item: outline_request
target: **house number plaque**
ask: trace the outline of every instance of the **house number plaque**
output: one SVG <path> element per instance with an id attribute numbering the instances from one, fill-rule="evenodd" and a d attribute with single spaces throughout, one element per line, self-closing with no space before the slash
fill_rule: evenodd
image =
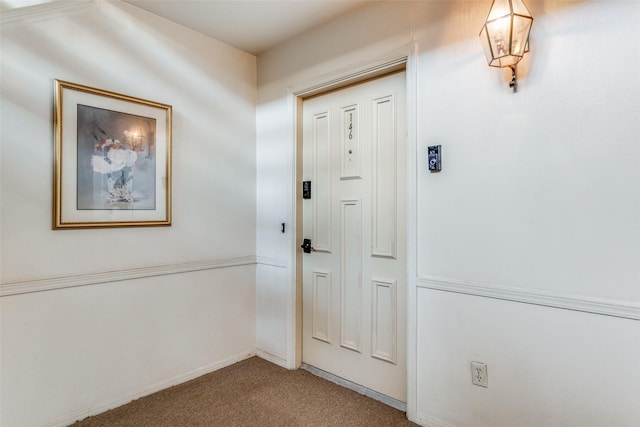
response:
<path id="1" fill-rule="evenodd" d="M 352 105 L 342 108 L 342 151 L 341 174 L 341 179 L 351 179 L 360 178 L 360 150 L 358 118 L 359 118 L 358 109 L 358 105 Z"/>

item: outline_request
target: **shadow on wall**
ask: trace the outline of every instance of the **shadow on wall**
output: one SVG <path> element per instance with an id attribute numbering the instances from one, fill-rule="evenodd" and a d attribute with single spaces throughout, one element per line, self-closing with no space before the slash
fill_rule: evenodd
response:
<path id="1" fill-rule="evenodd" d="M 397 49 L 418 40 L 419 53 L 445 48 L 450 45 L 472 40 L 477 44 L 477 55 L 467 60 L 476 60 L 484 56 L 478 35 L 491 6 L 491 0 L 477 1 L 389 1 L 373 2 L 344 15 L 328 24 L 300 36 L 258 56 L 258 87 L 267 87 L 287 77 L 309 73 L 322 64 L 333 63 L 336 71 L 355 64 L 353 59 L 362 53 L 369 57 L 384 54 L 393 43 Z M 530 0 L 526 3 L 534 18 L 531 38 L 532 50 L 536 49 L 535 45 L 536 33 L 540 31 L 537 20 L 546 15 L 553 15 L 565 9 L 591 2 L 585 0 L 565 1 L 550 0 L 538 1 Z M 297 53 L 293 60 L 290 54 L 293 50 Z M 527 74 L 528 66 L 524 66 L 522 73 Z M 266 103 L 271 99 L 263 99 Z"/>
<path id="2" fill-rule="evenodd" d="M 255 57 L 121 2 L 99 2 L 60 13 L 42 7 L 38 13 L 2 20 L 2 122 L 3 177 L 11 177 L 11 191 L 3 191 L 2 204 L 9 208 L 3 211 L 3 248 L 13 248 L 3 254 L 2 282 L 11 282 L 102 271 L 121 262 L 118 268 L 134 268 L 175 262 L 243 256 L 254 253 L 255 191 Z M 52 182 L 53 134 L 52 118 L 54 78 L 173 105 L 174 222 L 172 227 L 139 230 L 135 235 L 145 235 L 145 240 L 123 230 L 86 230 L 81 233 L 52 233 L 50 215 Z M 98 256 L 72 266 L 63 248 L 89 253 L 113 252 L 108 268 Z M 242 236 L 223 244 L 218 237 L 232 229 L 241 230 Z M 27 253 L 37 267 L 27 272 L 16 268 Z M 34 247 L 25 243 L 35 238 L 44 242 Z M 161 249 L 169 240 L 175 251 L 169 252 Z M 129 240 L 131 245 L 122 245 L 115 236 Z M 16 226 L 29 223 L 29 227 Z"/>
<path id="3" fill-rule="evenodd" d="M 474 56 L 460 59 L 461 63 L 474 62 L 480 59 L 484 62 L 485 58 L 479 38 L 479 32 L 486 19 L 492 4 L 492 0 L 467 2 L 411 2 L 412 11 L 411 15 L 414 40 L 420 40 L 419 47 L 421 53 L 433 50 L 442 49 L 456 44 L 470 41 L 477 45 Z M 530 37 L 530 52 L 544 51 L 546 47 L 537 45 L 537 40 L 548 40 L 547 27 L 543 22 L 547 19 L 554 19 L 553 15 L 562 14 L 564 10 L 594 2 L 586 0 L 565 1 L 549 0 L 538 1 L 532 0 L 524 0 L 534 19 Z M 535 67 L 536 55 L 525 55 L 524 59 L 518 65 L 518 75 L 527 78 L 530 68 Z M 507 83 L 511 80 L 511 72 L 509 68 L 503 68 L 501 80 Z M 570 28 L 566 28 L 566 31 L 574 34 L 590 30 L 586 28 L 578 28 L 574 25 Z"/>

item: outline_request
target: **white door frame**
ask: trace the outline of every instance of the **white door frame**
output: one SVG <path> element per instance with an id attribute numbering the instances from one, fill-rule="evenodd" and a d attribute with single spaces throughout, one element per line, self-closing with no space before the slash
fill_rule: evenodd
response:
<path id="1" fill-rule="evenodd" d="M 302 204 L 298 202 L 301 191 L 302 163 L 302 104 L 305 97 L 324 92 L 388 73 L 396 70 L 405 69 L 406 74 L 407 166 L 406 174 L 407 276 L 407 415 L 411 420 L 416 420 L 417 376 L 416 353 L 416 240 L 417 231 L 416 212 L 417 208 L 416 193 L 416 184 L 417 168 L 420 163 L 417 151 L 417 80 L 416 47 L 414 43 L 380 57 L 372 58 L 320 77 L 306 84 L 289 89 L 288 101 L 292 126 L 293 145 L 292 172 L 292 232 L 291 287 L 287 304 L 289 311 L 287 315 L 287 367 L 295 369 L 300 367 L 302 355 L 302 256 L 299 245 L 302 240 Z"/>

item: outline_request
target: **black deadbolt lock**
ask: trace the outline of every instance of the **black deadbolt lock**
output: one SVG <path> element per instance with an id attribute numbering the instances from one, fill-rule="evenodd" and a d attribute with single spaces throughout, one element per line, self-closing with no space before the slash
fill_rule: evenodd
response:
<path id="1" fill-rule="evenodd" d="M 314 250 L 311 245 L 311 239 L 303 239 L 303 244 L 301 245 L 301 249 L 302 247 L 304 253 L 310 253 Z"/>

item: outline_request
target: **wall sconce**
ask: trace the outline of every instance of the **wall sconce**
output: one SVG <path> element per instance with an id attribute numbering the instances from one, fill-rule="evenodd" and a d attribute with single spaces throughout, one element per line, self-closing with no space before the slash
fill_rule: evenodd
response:
<path id="1" fill-rule="evenodd" d="M 531 14 L 522 0 L 494 0 L 485 23 L 480 32 L 480 37 L 489 65 L 495 67 L 509 67 L 512 71 L 512 79 L 509 85 L 515 92 L 517 88 L 517 77 L 516 70 L 517 64 L 529 50 L 529 35 L 533 19 Z"/>

